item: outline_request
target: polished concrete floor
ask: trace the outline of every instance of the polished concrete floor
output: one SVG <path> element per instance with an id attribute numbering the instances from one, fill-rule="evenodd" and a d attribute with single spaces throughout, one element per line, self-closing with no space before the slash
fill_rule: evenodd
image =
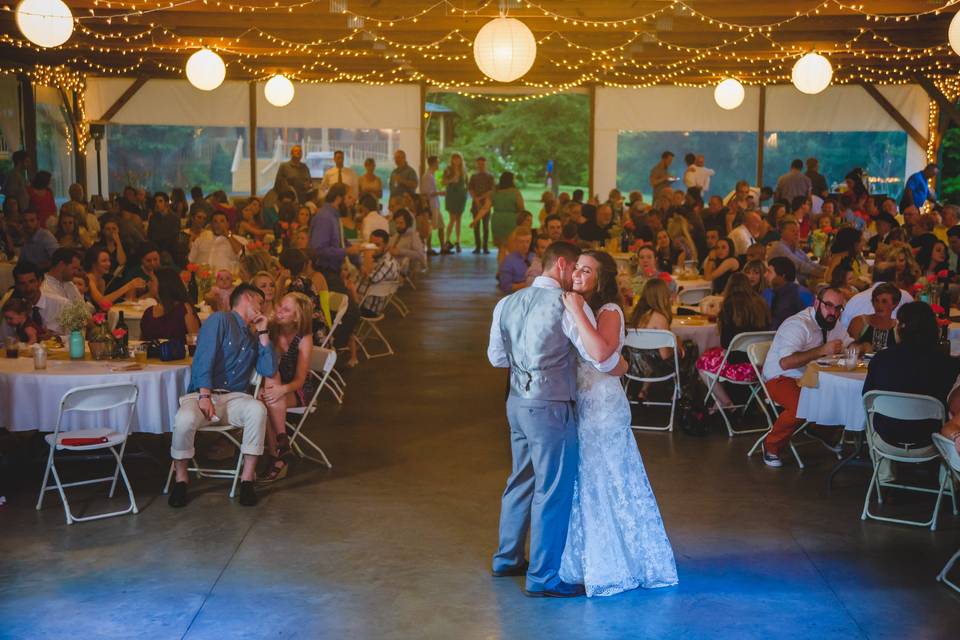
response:
<path id="1" fill-rule="evenodd" d="M 677 587 L 598 599 L 530 600 L 521 595 L 519 579 L 492 579 L 487 569 L 496 538 L 499 497 L 510 463 L 503 405 L 504 372 L 491 369 L 484 360 L 489 313 L 496 300 L 492 259 L 465 255 L 436 261 L 417 291 L 402 294 L 414 310 L 407 319 L 391 318 L 383 325 L 398 353 L 348 371 L 349 389 L 343 408 L 326 402 L 309 432 L 324 444 L 335 466 L 330 472 L 302 463 L 288 479 L 263 492 L 260 505 L 248 509 L 228 501 L 224 482 L 209 480 L 191 484 L 192 501 L 185 510 L 170 510 L 159 493 L 167 464 L 139 458 L 128 462 L 141 509 L 140 515 L 65 526 L 58 500 L 52 496 L 41 513 L 32 509 L 42 468 L 33 465 L 0 512 L 0 638 L 465 638 L 899 638 L 957 638 L 960 633 L 960 599 L 933 578 L 960 543 L 960 519 L 947 512 L 937 532 L 859 520 L 867 474 L 862 468 L 842 473 L 831 496 L 823 488 L 831 459 L 811 449 L 804 472 L 791 465 L 778 472 L 744 456 L 751 439 L 644 433 L 637 438 L 676 553 L 681 583 Z M 162 457 L 165 442 L 141 437 L 142 446 Z M 919 512 L 931 502 L 909 500 L 901 508 Z M 91 497 L 81 507 L 103 508 L 107 501 Z"/>

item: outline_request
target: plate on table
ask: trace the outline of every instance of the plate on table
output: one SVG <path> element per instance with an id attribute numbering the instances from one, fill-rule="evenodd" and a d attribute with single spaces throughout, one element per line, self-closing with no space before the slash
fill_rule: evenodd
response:
<path id="1" fill-rule="evenodd" d="M 820 358 L 815 361 L 819 366 L 828 367 L 837 366 L 839 362 L 839 358 Z"/>

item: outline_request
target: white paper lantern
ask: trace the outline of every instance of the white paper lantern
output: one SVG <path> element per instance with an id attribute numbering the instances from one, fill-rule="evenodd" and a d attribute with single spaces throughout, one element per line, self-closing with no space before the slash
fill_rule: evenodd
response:
<path id="1" fill-rule="evenodd" d="M 21 32 L 28 40 L 41 47 L 56 47 L 66 42 L 70 37 L 74 29 L 74 23 L 72 14 L 68 6 L 60 0 L 22 0 L 16 8 L 16 22 Z"/>
<path id="2" fill-rule="evenodd" d="M 295 90 L 293 83 L 285 76 L 281 74 L 277 74 L 270 78 L 264 86 L 264 93 L 265 97 L 269 103 L 277 107 L 282 107 L 288 105 L 292 100 L 294 96 Z"/>
<path id="3" fill-rule="evenodd" d="M 510 82 L 523 76 L 529 71 L 535 61 L 537 45 L 534 36 L 528 27 L 521 21 L 513 18 L 500 17 L 492 20 L 483 26 L 478 33 L 473 46 L 474 57 L 478 67 L 485 75 L 498 82 Z"/>
<path id="4" fill-rule="evenodd" d="M 808 53 L 799 59 L 795 64 L 792 70 L 792 82 L 799 91 L 811 95 L 820 93 L 830 85 L 833 74 L 832 66 L 827 58 L 817 53 Z"/>
<path id="5" fill-rule="evenodd" d="M 221 85 L 225 78 L 226 70 L 223 60 L 217 53 L 207 48 L 202 48 L 191 55 L 186 64 L 185 70 L 188 81 L 196 88 L 206 91 L 214 90 Z"/>
<path id="6" fill-rule="evenodd" d="M 955 14 L 950 23 L 948 31 L 948 36 L 949 42 L 953 50 L 960 56 L 960 12 Z"/>
<path id="7" fill-rule="evenodd" d="M 726 110 L 732 110 L 737 108 L 743 103 L 745 96 L 745 90 L 742 84 L 738 80 L 731 78 L 727 78 L 720 82 L 716 87 L 714 93 L 714 98 L 717 105 Z"/>

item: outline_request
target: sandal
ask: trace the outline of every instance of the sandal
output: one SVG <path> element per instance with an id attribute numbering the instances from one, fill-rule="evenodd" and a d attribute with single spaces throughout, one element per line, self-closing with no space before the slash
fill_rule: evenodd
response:
<path id="1" fill-rule="evenodd" d="M 285 433 L 277 435 L 277 452 L 271 467 L 267 475 L 260 480 L 260 482 L 267 483 L 273 482 L 284 479 L 287 475 L 289 471 L 289 464 L 286 459 L 291 455 L 291 448 L 289 442 L 289 436 Z"/>

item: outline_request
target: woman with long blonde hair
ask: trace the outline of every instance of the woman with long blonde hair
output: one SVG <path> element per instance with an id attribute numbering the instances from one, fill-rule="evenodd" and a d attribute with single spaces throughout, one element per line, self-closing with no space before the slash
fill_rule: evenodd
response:
<path id="1" fill-rule="evenodd" d="M 261 397 L 267 406 L 270 428 L 267 434 L 268 446 L 274 453 L 275 462 L 263 481 L 270 482 L 281 479 L 287 475 L 291 450 L 285 423 L 286 413 L 290 408 L 304 405 L 306 393 L 310 391 L 305 385 L 309 375 L 310 358 L 313 346 L 313 301 L 303 293 L 292 292 L 285 295 L 277 306 L 269 327 L 271 342 L 280 355 L 277 372 L 273 377 L 265 379 Z"/>
<path id="2" fill-rule="evenodd" d="M 674 215 L 668 220 L 667 231 L 673 245 L 682 252 L 681 261 L 692 261 L 699 262 L 696 246 L 689 231 L 689 224 L 684 216 L 678 215 Z"/>
<path id="3" fill-rule="evenodd" d="M 659 278 L 651 278 L 644 285 L 631 318 L 631 326 L 638 329 L 653 329 L 669 331 L 672 320 L 672 297 L 670 289 L 666 282 Z M 672 370 L 673 349 L 668 347 L 656 349 L 627 349 L 627 357 L 630 374 L 639 377 L 653 378 L 668 375 Z M 644 383 L 637 396 L 642 403 L 646 398 L 650 383 Z"/>
<path id="4" fill-rule="evenodd" d="M 442 179 L 445 191 L 445 206 L 449 215 L 449 220 L 447 228 L 445 243 L 448 250 L 452 247 L 457 253 L 461 252 L 460 242 L 461 234 L 461 220 L 465 208 L 467 196 L 467 179 L 462 157 L 459 153 L 452 153 L 450 161 L 443 173 Z M 451 244 L 455 226 L 456 232 L 456 242 Z"/>

